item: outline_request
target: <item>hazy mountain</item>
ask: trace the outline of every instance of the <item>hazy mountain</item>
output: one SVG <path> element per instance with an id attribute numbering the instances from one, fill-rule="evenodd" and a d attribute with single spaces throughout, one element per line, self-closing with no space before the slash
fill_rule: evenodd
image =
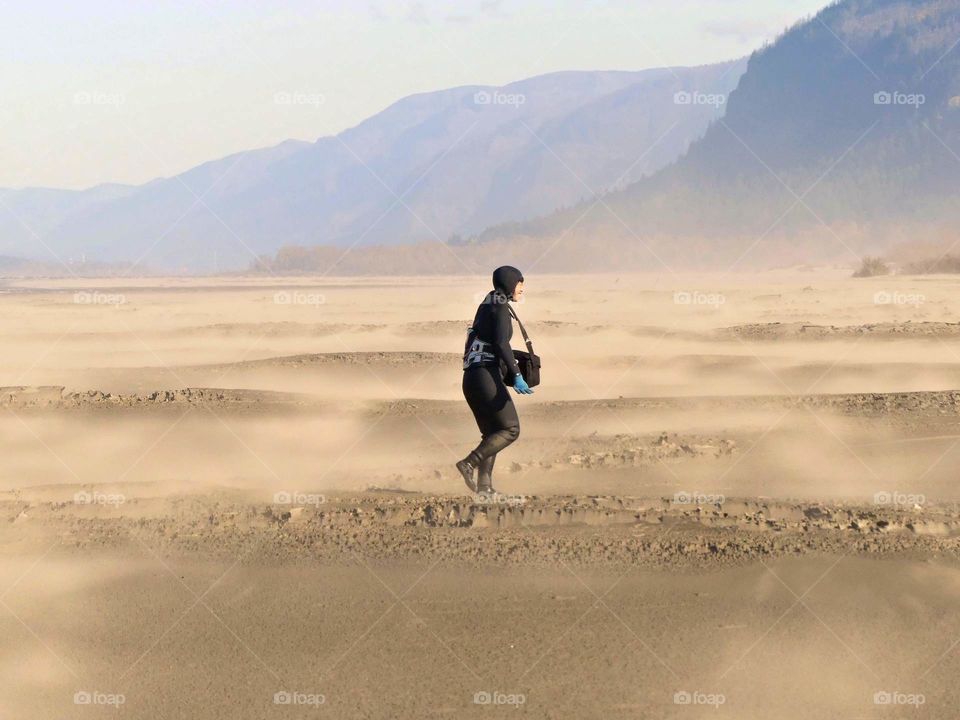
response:
<path id="1" fill-rule="evenodd" d="M 42 190 L 0 191 L 0 253 L 50 259 L 44 244 L 65 259 L 82 256 L 99 261 L 141 261 L 139 267 L 209 269 L 247 266 L 255 255 L 275 252 L 280 246 L 326 244 L 342 247 L 447 240 L 453 235 L 469 236 L 497 223 L 534 217 L 637 180 L 676 160 L 724 111 L 723 103 L 683 103 L 696 94 L 724 97 L 735 86 L 746 64 L 742 61 L 712 66 L 627 72 L 560 72 L 500 87 L 464 87 L 408 97 L 342 134 L 309 143 L 294 141 L 209 162 L 180 175 L 133 188 L 102 187 L 82 192 Z M 24 225 L 42 237 L 39 242 Z"/>
<path id="2" fill-rule="evenodd" d="M 86 209 L 97 206 L 128 195 L 136 189 L 130 186 L 107 184 L 80 191 L 39 188 L 29 188 L 18 190 L 0 189 L 0 253 L 28 254 L 36 258 L 53 259 L 49 254 L 43 258 L 42 243 L 35 238 L 34 233 L 42 239 L 72 215 L 83 213 Z M 71 257 L 63 257 L 65 263 Z"/>
<path id="3" fill-rule="evenodd" d="M 680 161 L 622 191 L 539 220 L 492 228 L 481 239 L 560 238 L 570 247 L 596 237 L 620 238 L 635 249 L 638 263 L 654 268 L 705 265 L 727 268 L 735 262 L 766 264 L 843 258 L 852 261 L 857 253 L 878 250 L 917 233 L 934 232 L 957 219 L 957 188 L 960 181 L 960 48 L 960 0 L 844 0 L 799 24 L 749 59 L 747 70 L 729 99 L 726 115 Z"/>

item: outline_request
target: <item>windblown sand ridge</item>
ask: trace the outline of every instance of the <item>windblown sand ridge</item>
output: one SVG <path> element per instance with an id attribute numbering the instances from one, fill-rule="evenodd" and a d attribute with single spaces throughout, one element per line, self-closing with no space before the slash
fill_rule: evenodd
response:
<path id="1" fill-rule="evenodd" d="M 354 562 L 354 552 L 385 561 L 418 558 L 450 564 L 576 564 L 621 566 L 698 567 L 749 563 L 761 558 L 830 553 L 916 557 L 932 553 L 960 560 L 960 510 L 955 506 L 922 505 L 893 496 L 871 506 L 832 503 L 814 504 L 681 493 L 672 498 L 497 496 L 481 503 L 469 498 L 376 493 L 330 496 L 312 492 L 277 493 L 273 503 L 242 502 L 214 496 L 149 497 L 128 499 L 121 493 L 85 487 L 65 502 L 37 502 L 21 497 L 0 500 L 0 516 L 6 520 L 2 536 L 22 553 L 24 544 L 13 539 L 27 533 L 35 544 L 55 542 L 80 552 L 101 548 L 134 548 L 142 541 L 169 554 L 224 560 L 241 555 L 251 562 Z"/>
<path id="2" fill-rule="evenodd" d="M 749 396 L 677 397 L 600 399 L 593 401 L 547 401 L 533 404 L 528 412 L 535 414 L 549 414 L 556 411 L 595 407 L 611 410 L 647 410 L 651 409 L 726 410 L 806 407 L 848 414 L 869 416 L 906 414 L 935 415 L 960 415 L 960 390 L 952 391 Z M 141 394 L 110 393 L 99 390 L 68 391 L 62 386 L 16 386 L 0 388 L 0 405 L 12 408 L 39 408 L 62 409 L 108 406 L 119 408 L 169 404 L 208 405 L 215 406 L 244 404 L 257 405 L 320 405 L 320 398 L 305 394 L 218 388 L 187 388 L 158 390 Z M 446 413 L 462 414 L 463 402 L 411 399 L 403 399 L 369 404 L 369 412 L 377 414 L 404 415 Z M 362 357 L 312 356 L 284 358 L 281 364 L 302 367 L 315 363 L 363 362 L 367 359 L 381 359 L 385 352 Z M 404 365 L 408 358 L 400 357 L 397 362 Z M 424 362 L 433 362 L 436 358 L 426 358 Z"/>

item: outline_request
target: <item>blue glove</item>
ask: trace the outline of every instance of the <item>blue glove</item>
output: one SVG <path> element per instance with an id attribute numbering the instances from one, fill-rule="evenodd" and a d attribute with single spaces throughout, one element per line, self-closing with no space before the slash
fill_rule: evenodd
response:
<path id="1" fill-rule="evenodd" d="M 534 392 L 527 384 L 521 374 L 517 374 L 515 378 L 514 388 L 518 394 L 533 394 Z"/>

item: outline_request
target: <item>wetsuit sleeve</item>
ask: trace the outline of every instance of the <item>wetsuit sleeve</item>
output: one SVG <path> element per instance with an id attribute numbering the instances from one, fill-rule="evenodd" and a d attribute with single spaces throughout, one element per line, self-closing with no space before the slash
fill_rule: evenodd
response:
<path id="1" fill-rule="evenodd" d="M 495 353 L 505 364 L 508 370 L 506 381 L 511 386 L 516 376 L 521 374 L 510 344 L 510 339 L 512 335 L 512 328 L 511 317 L 507 305 L 504 303 L 497 306 L 496 315 L 495 339 L 493 344 Z"/>

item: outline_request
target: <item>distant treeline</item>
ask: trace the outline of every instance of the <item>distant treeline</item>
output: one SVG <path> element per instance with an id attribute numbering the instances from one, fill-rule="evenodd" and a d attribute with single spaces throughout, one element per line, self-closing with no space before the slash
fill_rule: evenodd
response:
<path id="1" fill-rule="evenodd" d="M 938 256 L 920 260 L 900 263 L 896 270 L 896 274 L 905 275 L 960 274 L 960 255 L 948 254 L 943 254 Z M 868 257 L 864 258 L 859 268 L 854 272 L 853 277 L 858 278 L 878 277 L 892 274 L 895 267 L 880 257 Z"/>
<path id="2" fill-rule="evenodd" d="M 943 274 L 960 273 L 960 255 L 955 255 L 949 254 L 940 257 L 908 263 L 902 267 L 901 272 L 904 274 L 923 275 L 928 274 Z"/>

